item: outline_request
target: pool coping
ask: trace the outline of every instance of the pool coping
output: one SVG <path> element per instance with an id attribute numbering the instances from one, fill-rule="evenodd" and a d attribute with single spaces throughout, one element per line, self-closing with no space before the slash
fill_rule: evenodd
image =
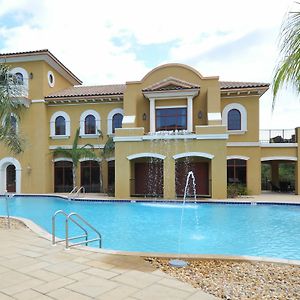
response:
<path id="1" fill-rule="evenodd" d="M 83 198 L 79 197 L 75 199 L 70 199 L 67 195 L 57 194 L 21 194 L 13 194 L 13 196 L 22 197 L 51 197 L 60 198 L 64 200 L 78 202 L 103 202 L 108 203 L 112 202 L 123 203 L 173 203 L 204 204 L 225 204 L 248 205 L 281 205 L 296 206 L 300 206 L 300 195 L 293 195 L 299 197 L 299 201 L 269 201 L 257 199 L 253 196 L 242 196 L 237 198 L 219 199 L 211 199 L 207 200 L 207 198 L 192 200 L 194 199 L 188 199 L 184 201 L 183 199 L 163 199 L 141 198 L 117 199 L 113 197 L 110 197 L 106 199 L 90 198 Z M 0 195 L 1 197 L 6 195 Z"/>
<path id="2" fill-rule="evenodd" d="M 280 264 L 295 265 L 300 266 L 300 260 L 283 259 L 277 258 L 255 256 L 241 255 L 230 255 L 208 254 L 181 254 L 167 253 L 145 252 L 135 252 L 116 250 L 111 250 L 99 248 L 95 248 L 87 246 L 76 246 L 76 249 L 84 251 L 87 251 L 105 254 L 111 254 L 129 256 L 136 256 L 144 258 L 148 257 L 167 258 L 173 258 L 190 259 L 188 260 L 197 259 L 210 260 L 214 259 L 223 260 L 233 261 L 250 262 L 256 262 L 273 263 Z M 20 221 L 26 225 L 29 229 L 42 238 L 43 238 L 52 242 L 52 235 L 45 230 L 30 219 L 20 217 L 10 216 L 10 218 Z M 0 214 L 0 218 L 6 218 L 8 217 Z M 52 248 L 53 247 L 57 246 L 51 244 Z M 56 238 L 59 242 L 60 238 Z M 69 249 L 64 249 L 67 251 Z"/>

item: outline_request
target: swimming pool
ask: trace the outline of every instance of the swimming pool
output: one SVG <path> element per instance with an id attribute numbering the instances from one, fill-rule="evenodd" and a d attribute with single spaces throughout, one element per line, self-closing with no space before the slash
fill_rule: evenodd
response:
<path id="1" fill-rule="evenodd" d="M 271 257 L 293 259 L 300 259 L 300 205 L 262 205 L 205 203 L 197 204 L 185 203 L 184 208 L 181 236 L 180 232 L 180 226 L 182 210 L 182 204 L 175 203 L 129 202 L 122 203 L 118 202 L 70 201 L 57 197 L 43 197 L 15 196 L 9 200 L 9 209 L 12 216 L 24 217 L 30 219 L 51 233 L 51 218 L 55 211 L 62 209 L 68 213 L 76 212 L 85 218 L 96 228 L 101 232 L 103 240 L 102 248 L 109 249 L 127 251 L 191 254 L 209 254 L 242 255 Z M 58 217 L 57 222 L 57 236 L 64 237 L 64 228 L 63 217 Z M 0 215 L 5 215 L 5 199 L 0 197 Z M 71 227 L 71 231 L 75 233 L 76 229 Z"/>

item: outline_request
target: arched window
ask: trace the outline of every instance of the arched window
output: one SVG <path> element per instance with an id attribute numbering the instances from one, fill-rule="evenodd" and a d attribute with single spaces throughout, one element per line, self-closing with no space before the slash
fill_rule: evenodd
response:
<path id="1" fill-rule="evenodd" d="M 120 113 L 118 113 L 114 115 L 112 121 L 112 133 L 115 133 L 115 129 L 117 128 L 121 128 L 122 126 L 123 115 Z"/>
<path id="2" fill-rule="evenodd" d="M 15 116 L 13 115 L 12 114 L 10 118 L 11 126 L 11 130 L 15 133 L 17 133 L 17 120 Z"/>
<path id="3" fill-rule="evenodd" d="M 14 74 L 14 78 L 13 79 L 15 84 L 19 85 L 23 85 L 24 83 L 24 78 L 22 73 L 18 72 Z"/>
<path id="4" fill-rule="evenodd" d="M 227 160 L 227 182 L 230 183 L 242 184 L 246 185 L 247 169 L 247 162 L 246 160 L 238 159 L 231 159 Z"/>
<path id="5" fill-rule="evenodd" d="M 247 111 L 245 107 L 239 103 L 230 103 L 224 107 L 222 114 L 222 124 L 226 126 L 229 134 L 244 134 L 247 130 Z"/>
<path id="6" fill-rule="evenodd" d="M 101 121 L 100 116 L 98 112 L 94 110 L 88 110 L 84 112 L 83 112 L 80 117 L 80 136 L 84 138 L 95 138 L 99 136 L 99 131 L 101 130 L 100 125 Z"/>
<path id="7" fill-rule="evenodd" d="M 239 110 L 237 109 L 231 109 L 228 113 L 228 124 L 227 126 L 228 130 L 241 130 L 241 114 Z"/>
<path id="8" fill-rule="evenodd" d="M 55 120 L 55 135 L 66 135 L 66 121 L 64 117 L 62 116 L 58 116 Z"/>
<path id="9" fill-rule="evenodd" d="M 66 112 L 62 111 L 57 111 L 51 116 L 50 123 L 50 137 L 53 139 L 65 139 L 70 137 L 70 118 L 68 114 Z"/>
<path id="10" fill-rule="evenodd" d="M 84 126 L 85 130 L 85 134 L 96 134 L 96 121 L 95 116 L 91 115 L 89 115 L 85 117 Z"/>

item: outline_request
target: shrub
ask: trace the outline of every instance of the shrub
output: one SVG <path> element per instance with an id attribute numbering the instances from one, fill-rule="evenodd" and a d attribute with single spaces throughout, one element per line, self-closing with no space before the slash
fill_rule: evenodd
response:
<path id="1" fill-rule="evenodd" d="M 248 191 L 246 186 L 243 184 L 229 184 L 227 187 L 227 198 L 235 198 L 239 196 L 246 195 L 248 195 Z"/>

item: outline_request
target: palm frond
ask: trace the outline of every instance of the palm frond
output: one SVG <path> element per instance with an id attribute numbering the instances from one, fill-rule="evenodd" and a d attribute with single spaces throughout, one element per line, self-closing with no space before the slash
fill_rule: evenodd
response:
<path id="1" fill-rule="evenodd" d="M 290 86 L 300 95 L 300 19 L 299 2 L 295 2 L 298 6 L 298 11 L 294 11 L 289 13 L 284 21 L 281 29 L 280 42 L 280 53 L 281 57 L 279 62 L 275 70 L 275 73 L 272 85 L 273 91 L 273 95 L 272 110 L 274 110 L 276 98 L 280 89 L 284 86 Z"/>

